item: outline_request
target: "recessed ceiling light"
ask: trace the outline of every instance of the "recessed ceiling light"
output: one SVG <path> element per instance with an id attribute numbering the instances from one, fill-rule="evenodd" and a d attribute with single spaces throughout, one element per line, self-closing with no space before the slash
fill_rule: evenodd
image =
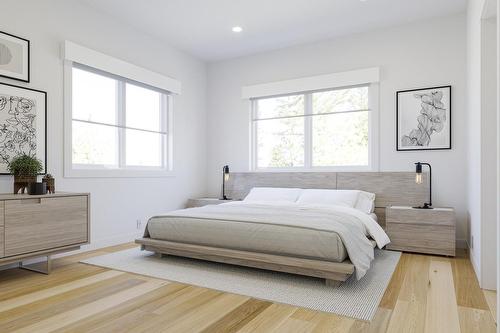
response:
<path id="1" fill-rule="evenodd" d="M 243 28 L 242 30 L 242 27 L 238 26 L 236 26 L 232 28 L 232 31 L 236 33 L 242 32 Z"/>

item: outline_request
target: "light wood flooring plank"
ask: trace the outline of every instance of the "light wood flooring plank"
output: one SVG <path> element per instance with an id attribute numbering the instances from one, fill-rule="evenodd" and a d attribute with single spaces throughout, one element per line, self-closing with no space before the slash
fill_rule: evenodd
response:
<path id="1" fill-rule="evenodd" d="M 475 309 L 464 307 L 459 307 L 459 312 L 461 332 L 464 333 L 492 333 L 496 332 L 496 326 L 494 322 L 490 312 L 486 310 Z"/>
<path id="2" fill-rule="evenodd" d="M 388 286 L 380 303 L 379 307 L 390 309 L 394 309 L 398 297 L 406 274 L 408 270 L 408 263 L 410 260 L 410 255 L 403 253 Z"/>
<path id="3" fill-rule="evenodd" d="M 454 289 L 452 269 L 449 262 L 437 261 L 431 260 L 429 271 L 429 282 L 427 296 L 427 300 L 425 324 L 425 333 L 432 333 L 436 332 L 447 333 L 453 333 L 460 332 L 460 326 L 458 314 L 458 308 L 456 302 L 456 297 Z"/>
<path id="4" fill-rule="evenodd" d="M 148 282 L 143 284 L 87 304 L 77 308 L 42 320 L 29 326 L 14 331 L 15 333 L 30 332 L 39 332 L 37 333 L 49 332 L 58 329 L 82 319 L 110 308 L 126 301 L 132 299 L 148 292 L 159 288 L 167 284 L 169 282 Z"/>
<path id="5" fill-rule="evenodd" d="M 326 332 L 330 333 L 345 332 L 349 332 L 352 328 L 356 321 L 354 319 L 333 314 L 325 313 L 319 313 L 316 319 L 314 319 L 314 322 L 318 322 L 312 332 L 315 333 L 321 333 Z"/>
<path id="6" fill-rule="evenodd" d="M 274 330 L 278 327 L 296 311 L 296 308 L 292 306 L 279 304 L 273 304 L 265 310 L 244 326 L 237 332 L 243 333 L 250 332 L 270 332 Z"/>
<path id="7" fill-rule="evenodd" d="M 114 271 L 106 271 L 88 277 L 59 285 L 20 296 L 8 299 L 9 300 L 0 301 L 0 313 L 16 307 L 35 302 L 42 299 L 67 292 L 68 291 L 83 287 L 94 283 L 108 279 L 124 274 L 125 273 Z"/>
<path id="8" fill-rule="evenodd" d="M 482 290 L 489 308 L 493 318 L 496 324 L 497 318 L 497 293 L 496 291 L 486 290 Z"/>
<path id="9" fill-rule="evenodd" d="M 151 312 L 151 307 L 155 308 L 155 304 L 161 300 L 163 305 L 166 300 L 171 300 L 171 297 L 174 297 L 175 293 L 187 286 L 172 283 L 144 294 L 106 310 L 99 312 L 99 313 L 78 321 L 61 329 L 54 331 L 54 333 L 64 333 L 68 332 L 77 333 L 87 333 L 94 330 L 99 330 L 109 324 L 115 322 L 120 322 L 122 318 L 134 311 L 139 310 L 143 311 L 147 313 Z M 132 330 L 145 321 L 139 321 L 127 326 Z"/>
<path id="10" fill-rule="evenodd" d="M 160 310 L 154 310 L 151 306 L 148 310 L 157 315 L 155 318 L 147 322 L 142 322 L 134 328 L 134 332 L 153 332 L 158 328 L 163 328 L 185 319 L 187 320 L 196 314 L 199 308 L 209 303 L 218 297 L 222 295 L 222 293 L 216 291 L 193 287 L 192 286 L 175 294 L 165 302 L 163 303 Z M 187 293 L 188 293 L 194 297 L 182 297 Z M 180 302 L 177 298 L 183 298 Z"/>
<path id="11" fill-rule="evenodd" d="M 313 324 L 313 328 L 308 325 L 302 325 L 301 329 L 308 332 L 350 332 L 356 324 L 357 322 L 362 323 L 366 323 L 363 321 L 357 321 L 351 318 L 345 317 L 330 313 L 320 312 L 308 309 L 302 308 L 298 308 L 291 316 L 287 321 L 290 319 L 295 319 Z"/>
<path id="12" fill-rule="evenodd" d="M 388 327 L 392 312 L 392 310 L 380 307 L 379 307 L 372 321 L 371 322 L 361 321 L 356 321 L 351 329 L 348 333 L 379 333 L 386 332 Z"/>
<path id="13" fill-rule="evenodd" d="M 407 256 L 409 257 L 408 267 L 396 304 L 392 313 L 387 332 L 394 333 L 406 332 L 410 333 L 417 332 L 423 332 L 425 323 L 427 296 L 427 290 L 429 279 L 430 256 L 416 255 L 412 254 Z"/>
<path id="14" fill-rule="evenodd" d="M 313 322 L 308 321 L 306 320 L 296 319 L 292 317 L 288 317 L 283 323 L 273 330 L 273 332 L 278 333 L 305 333 L 312 332 L 317 325 Z"/>
<path id="15" fill-rule="evenodd" d="M 261 313 L 270 306 L 273 304 L 267 301 L 263 301 L 255 299 L 250 299 L 232 311 L 227 314 L 222 318 L 208 327 L 201 332 L 206 333 L 225 333 L 236 332 L 244 326 L 254 318 Z"/>
<path id="16" fill-rule="evenodd" d="M 451 261 L 452 265 L 455 289 L 457 300 L 457 304 L 460 306 L 485 310 L 489 310 L 489 308 L 479 284 L 471 262 L 468 257 L 461 256 Z"/>
<path id="17" fill-rule="evenodd" d="M 154 331 L 159 332 L 198 332 L 202 331 L 227 314 L 250 299 L 248 297 L 232 294 L 223 294 L 214 298 L 200 306 L 196 310 L 196 316 L 184 317 L 174 321 L 168 325 L 161 327 L 156 327 Z"/>
<path id="18" fill-rule="evenodd" d="M 99 300 L 103 298 L 131 288 L 145 282 L 137 279 L 130 278 L 124 275 L 121 275 L 113 279 L 110 279 L 54 296 L 0 313 L 0 332 L 8 332 L 37 323 L 42 318 L 48 318 Z"/>
<path id="19" fill-rule="evenodd" d="M 52 287 L 79 279 L 86 276 L 89 276 L 106 271 L 107 269 L 94 266 L 90 266 L 78 264 L 72 264 L 53 271 L 50 275 L 45 275 L 25 270 L 17 269 L 8 270 L 14 274 L 2 281 L 3 271 L 0 275 L 0 301 L 11 298 L 16 297 L 36 291 Z"/>

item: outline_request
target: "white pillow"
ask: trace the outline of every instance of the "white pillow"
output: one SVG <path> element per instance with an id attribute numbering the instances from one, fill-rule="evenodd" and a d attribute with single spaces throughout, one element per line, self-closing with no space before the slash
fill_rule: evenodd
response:
<path id="1" fill-rule="evenodd" d="M 362 191 L 357 191 L 359 192 L 358 199 L 356 203 L 355 208 L 365 213 L 370 214 L 374 212 L 375 206 L 375 194 L 373 193 Z"/>
<path id="2" fill-rule="evenodd" d="M 264 201 L 268 202 L 271 201 L 275 202 L 279 201 L 284 202 L 296 202 L 299 196 L 303 190 L 298 188 L 282 188 L 260 187 L 254 187 L 246 197 L 243 201 L 248 202 Z"/>
<path id="3" fill-rule="evenodd" d="M 350 207 L 354 208 L 357 202 L 358 198 L 359 191 L 351 190 L 340 190 L 318 189 L 305 189 L 300 196 L 297 201 L 297 203 L 302 204 L 314 204 L 333 205 L 337 205 Z"/>

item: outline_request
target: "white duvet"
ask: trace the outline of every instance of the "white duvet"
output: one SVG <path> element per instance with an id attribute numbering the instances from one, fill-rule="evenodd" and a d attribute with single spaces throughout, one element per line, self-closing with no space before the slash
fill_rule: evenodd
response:
<path id="1" fill-rule="evenodd" d="M 255 223 L 264 223 L 334 232 L 338 234 L 342 241 L 351 261 L 355 267 L 356 279 L 362 278 L 370 267 L 371 262 L 374 258 L 374 250 L 367 236 L 373 238 L 380 249 L 390 242 L 389 237 L 375 220 L 367 214 L 353 208 L 341 206 L 304 204 L 280 202 L 243 202 L 231 202 L 219 205 L 206 206 L 198 208 L 178 210 L 161 216 L 175 216 L 238 221 L 249 221 Z"/>

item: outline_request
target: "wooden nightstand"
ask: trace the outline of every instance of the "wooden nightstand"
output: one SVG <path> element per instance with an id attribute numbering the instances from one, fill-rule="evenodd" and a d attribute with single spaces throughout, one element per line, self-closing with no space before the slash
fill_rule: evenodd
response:
<path id="1" fill-rule="evenodd" d="M 411 207 L 397 206 L 391 206 L 386 208 L 386 231 L 390 238 L 391 242 L 387 247 L 388 249 L 412 252 L 455 256 L 455 234 L 456 222 L 455 213 L 453 208 L 417 209 Z"/>
<path id="2" fill-rule="evenodd" d="M 223 200 L 216 198 L 199 198 L 195 199 L 189 199 L 187 203 L 186 208 L 202 207 L 202 206 L 211 205 L 216 205 L 224 203 L 226 203 L 234 201 L 235 200 Z"/>

